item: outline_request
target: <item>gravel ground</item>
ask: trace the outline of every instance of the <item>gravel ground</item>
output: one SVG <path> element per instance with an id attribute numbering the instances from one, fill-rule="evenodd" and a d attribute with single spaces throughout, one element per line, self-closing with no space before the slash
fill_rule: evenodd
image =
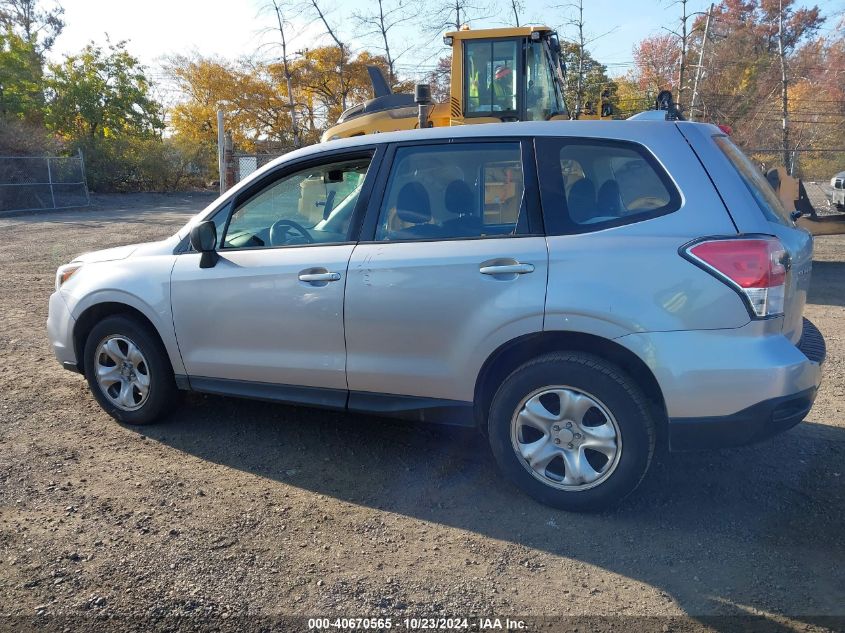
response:
<path id="1" fill-rule="evenodd" d="M 752 447 L 718 452 L 667 456 L 656 465 L 637 493 L 614 512 L 596 515 L 569 515 L 534 503 L 501 480 L 482 439 L 470 432 L 193 394 L 166 423 L 140 429 L 118 425 L 97 407 L 82 377 L 60 369 L 47 344 L 44 327 L 55 267 L 79 252 L 167 236 L 211 198 L 197 194 L 179 196 L 125 196 L 101 198 L 92 210 L 13 217 L 0 221 L 0 512 L 0 630 L 68 615 L 74 631 L 85 617 L 147 622 L 182 614 L 182 626 L 252 621 L 248 617 L 288 615 L 616 615 L 656 616 L 656 630 L 681 630 L 688 626 L 726 628 L 706 616 L 759 615 L 771 630 L 819 630 L 815 616 L 845 616 L 845 325 L 845 236 L 818 237 L 812 291 L 806 313 L 827 337 L 826 379 L 808 421 L 787 433 Z"/>

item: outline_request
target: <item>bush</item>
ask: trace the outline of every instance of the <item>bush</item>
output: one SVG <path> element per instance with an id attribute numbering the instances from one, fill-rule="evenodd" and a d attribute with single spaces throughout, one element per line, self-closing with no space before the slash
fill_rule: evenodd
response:
<path id="1" fill-rule="evenodd" d="M 78 144 L 84 155 L 89 189 L 98 192 L 172 191 L 202 187 L 209 178 L 209 162 L 213 163 L 214 150 L 196 143 L 192 143 L 176 138 L 107 137 L 103 138 L 88 139 Z"/>
<path id="2" fill-rule="evenodd" d="M 24 156 L 41 155 L 51 155 L 60 151 L 61 145 L 43 126 L 27 123 L 21 120 L 11 118 L 7 119 L 0 117 L 0 155 Z"/>

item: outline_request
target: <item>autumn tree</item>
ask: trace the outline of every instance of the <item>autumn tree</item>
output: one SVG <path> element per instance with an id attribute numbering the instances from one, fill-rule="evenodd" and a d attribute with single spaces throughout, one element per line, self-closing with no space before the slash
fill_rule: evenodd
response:
<path id="1" fill-rule="evenodd" d="M 814 147 L 841 147 L 845 140 L 839 136 L 845 127 L 845 107 L 841 90 L 845 64 L 845 21 L 823 36 L 817 35 L 825 20 L 817 6 L 800 7 L 792 0 L 723 0 L 713 6 L 709 29 L 705 29 L 706 14 L 697 16 L 688 32 L 688 59 L 700 60 L 695 108 L 696 119 L 728 124 L 733 128 L 735 140 L 747 150 L 768 149 L 756 155 L 768 164 L 785 162 L 792 167 L 799 156 L 813 156 L 814 175 L 824 161 L 820 155 L 799 153 Z M 621 109 L 628 112 L 639 102 L 643 103 L 659 89 L 671 86 L 677 93 L 680 55 L 678 39 L 671 36 L 651 36 L 638 43 L 634 48 L 635 67 L 628 76 L 616 81 Z M 833 165 L 835 153 L 826 153 L 828 164 Z"/>
<path id="2" fill-rule="evenodd" d="M 225 110 L 226 126 L 238 148 L 245 151 L 255 151 L 258 139 L 267 139 L 283 147 L 292 146 L 294 136 L 286 92 L 283 64 L 277 76 L 271 76 L 267 66 L 242 60 L 236 62 L 217 58 L 178 56 L 169 59 L 164 68 L 186 97 L 170 110 L 170 124 L 176 134 L 196 142 L 211 145 L 216 144 L 216 113 L 219 107 Z"/>
<path id="3" fill-rule="evenodd" d="M 634 70 L 634 79 L 642 91 L 656 95 L 662 90 L 674 90 L 678 76 L 679 54 L 678 42 L 675 37 L 669 34 L 649 36 L 634 46 L 633 55 L 635 65 Z"/>
<path id="4" fill-rule="evenodd" d="M 346 62 L 345 73 L 341 75 L 337 70 L 340 63 L 338 49 L 332 46 L 311 49 L 294 62 L 295 89 L 301 92 L 310 120 L 310 127 L 315 130 L 333 124 L 348 105 L 360 103 L 373 97 L 372 88 L 366 67 L 374 64 L 387 73 L 387 62 L 385 58 L 363 51 Z"/>
<path id="5" fill-rule="evenodd" d="M 625 76 L 614 78 L 615 91 L 614 106 L 614 114 L 622 118 L 626 118 L 635 114 L 654 107 L 656 94 L 648 88 L 643 88 L 635 71 L 630 71 Z"/>
<path id="6" fill-rule="evenodd" d="M 433 69 L 426 74 L 425 79 L 425 83 L 431 87 L 431 92 L 433 101 L 443 103 L 448 102 L 451 94 L 451 57 L 441 57 L 437 61 Z"/>

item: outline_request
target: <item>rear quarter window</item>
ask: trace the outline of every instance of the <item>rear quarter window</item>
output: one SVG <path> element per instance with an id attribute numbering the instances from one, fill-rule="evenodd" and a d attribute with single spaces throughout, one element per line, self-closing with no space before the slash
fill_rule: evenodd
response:
<path id="1" fill-rule="evenodd" d="M 544 218 L 548 234 L 583 233 L 646 220 L 670 213 L 680 208 L 681 196 L 665 171 L 645 148 L 635 143 L 597 139 L 539 138 L 536 142 Z"/>
<path id="2" fill-rule="evenodd" d="M 714 142 L 725 155 L 736 170 L 744 184 L 748 189 L 763 214 L 769 221 L 788 226 L 794 225 L 789 213 L 783 206 L 776 192 L 764 175 L 761 169 L 757 168 L 747 156 L 725 135 L 713 135 Z"/>

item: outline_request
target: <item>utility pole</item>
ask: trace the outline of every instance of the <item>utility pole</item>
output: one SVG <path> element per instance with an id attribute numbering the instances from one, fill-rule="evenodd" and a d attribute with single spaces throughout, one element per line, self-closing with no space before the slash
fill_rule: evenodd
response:
<path id="1" fill-rule="evenodd" d="M 696 113 L 695 109 L 698 97 L 698 90 L 699 84 L 703 71 L 703 59 L 709 33 L 709 28 L 712 14 L 714 7 L 711 2 L 707 15 L 701 48 L 700 48 L 698 65 L 696 71 L 692 96 L 689 110 L 691 119 L 695 120 Z"/>
<path id="2" fill-rule="evenodd" d="M 682 111 L 682 104 L 685 76 L 686 65 L 687 43 L 688 34 L 687 33 L 687 0 L 679 0 L 682 6 L 681 29 L 681 47 L 679 65 L 679 77 L 676 104 L 679 111 Z"/>
<path id="3" fill-rule="evenodd" d="M 219 187 L 221 196 L 225 191 L 225 172 L 224 149 L 225 144 L 224 127 L 224 113 L 222 107 L 218 107 L 217 114 L 217 133 L 218 155 Z"/>
<path id="4" fill-rule="evenodd" d="M 576 4 L 574 5 L 578 12 L 578 19 L 574 24 L 578 30 L 578 65 L 576 81 L 576 86 L 574 119 L 579 119 L 583 103 L 583 93 L 585 44 L 583 12 L 583 0 L 578 0 Z"/>
<path id="5" fill-rule="evenodd" d="M 789 146 L 788 94 L 788 81 L 786 59 L 784 47 L 784 39 L 783 0 L 779 0 L 778 29 L 778 51 L 781 67 L 781 94 L 782 116 L 782 141 L 783 163 L 787 171 L 791 176 L 793 171 L 791 165 Z"/>

